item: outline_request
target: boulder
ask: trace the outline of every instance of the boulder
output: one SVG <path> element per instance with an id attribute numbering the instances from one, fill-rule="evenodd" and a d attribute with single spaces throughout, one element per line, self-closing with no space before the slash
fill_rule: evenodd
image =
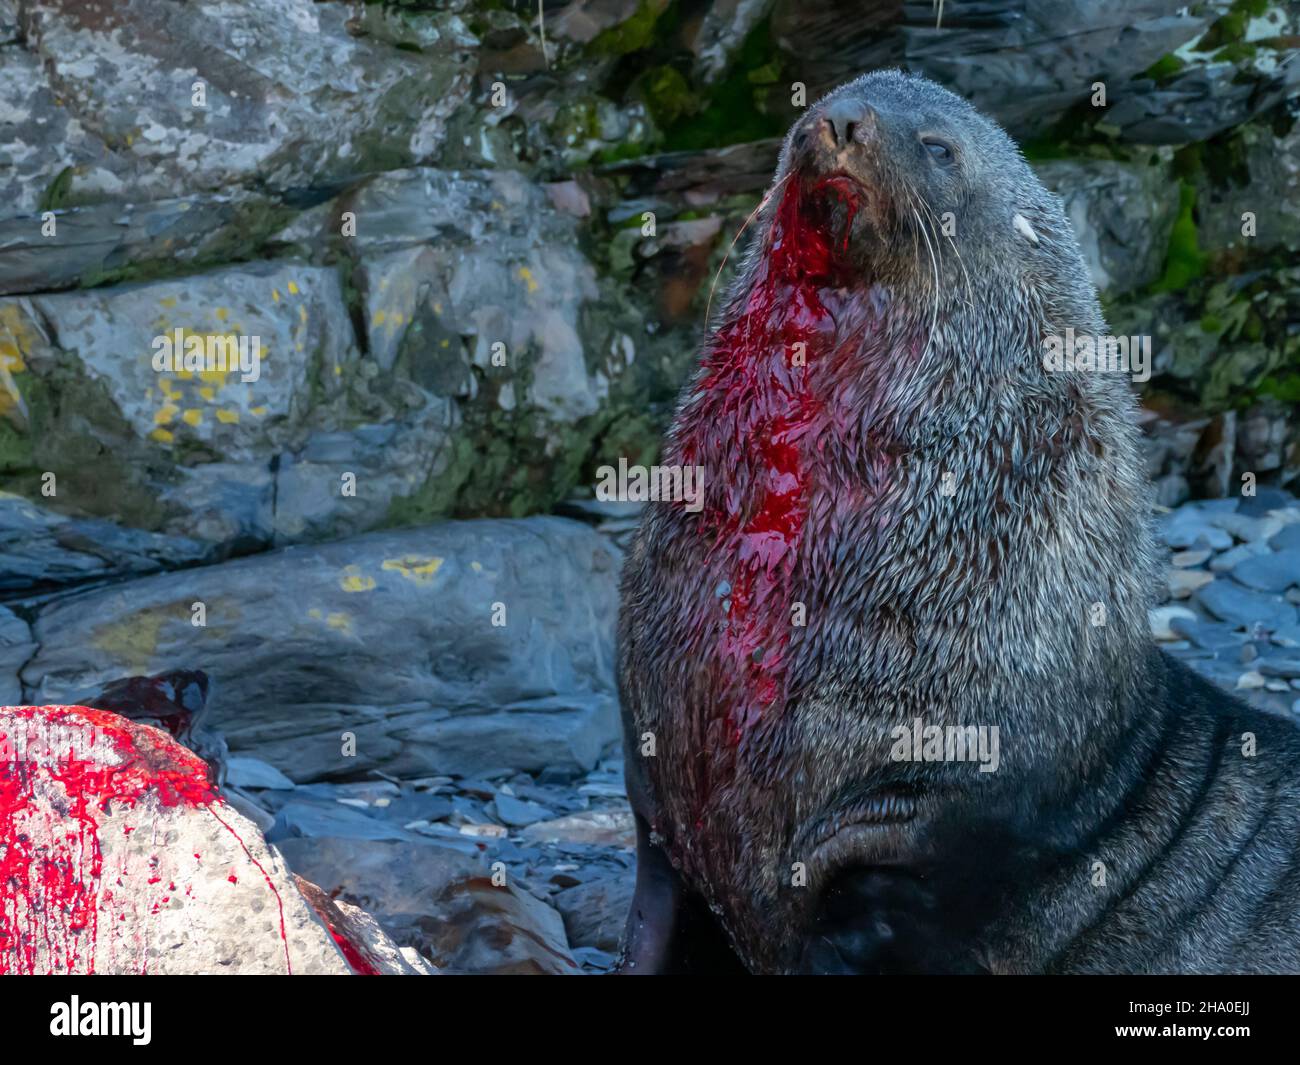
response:
<path id="1" fill-rule="evenodd" d="M 166 198 L 245 185 L 287 190 L 429 159 L 443 143 L 447 119 L 471 92 L 472 53 L 464 38 L 439 53 L 413 54 L 351 32 L 352 4 L 306 0 L 250 0 L 234 9 L 216 0 L 177 5 L 166 0 L 124 0 L 102 8 L 64 0 L 25 5 L 23 44 L 0 67 L 11 85 L 13 136 L 26 151 L 3 201 L 5 213 L 30 213 L 59 174 L 71 166 L 69 195 L 75 203 Z"/>
<path id="2" fill-rule="evenodd" d="M 998 119 L 1017 138 L 1042 135 L 1072 106 L 1088 100 L 1095 82 L 1104 81 L 1114 95 L 1164 55 L 1194 39 L 1209 23 L 1208 16 L 1172 0 L 991 0 L 977 4 L 947 4 L 940 9 L 927 4 L 856 5 L 851 11 L 832 0 L 778 0 L 773 16 L 773 33 L 786 52 L 800 57 L 802 68 L 817 72 L 809 97 L 869 69 L 900 64 L 934 78 Z"/>
<path id="3" fill-rule="evenodd" d="M 128 528 L 107 520 L 67 516 L 15 495 L 0 492 L 0 592 L 23 594 L 52 591 L 83 584 L 93 584 L 183 567 L 213 558 L 213 546 L 184 536 L 171 536 Z"/>
<path id="4" fill-rule="evenodd" d="M 515 521 L 452 522 L 400 532 L 374 533 L 326 545 L 301 546 L 87 592 L 50 603 L 37 613 L 33 632 L 40 649 L 22 672 L 31 701 L 76 701 L 123 676 L 201 668 L 212 681 L 210 725 L 223 731 L 233 754 L 254 754 L 298 782 L 355 776 L 375 768 L 398 776 L 567 765 L 588 770 L 618 734 L 612 660 L 619 555 L 603 536 L 576 522 L 555 517 Z M 204 625 L 195 625 L 195 604 L 203 604 Z"/>
<path id="5" fill-rule="evenodd" d="M 1157 167 L 1106 160 L 1060 160 L 1040 164 L 1035 168 L 1043 183 L 1062 198 L 1095 285 L 1103 292 L 1117 294 L 1141 287 L 1156 279 L 1162 270 L 1170 235 L 1179 206 L 1177 186 Z"/>
<path id="6" fill-rule="evenodd" d="M 0 703 L 21 703 L 22 689 L 19 673 L 23 665 L 36 649 L 31 637 L 30 627 L 24 619 L 5 607 L 0 606 Z"/>
<path id="7" fill-rule="evenodd" d="M 82 974 L 347 974 L 352 971 L 333 938 L 302 897 L 278 855 L 267 846 L 254 825 L 228 806 L 213 789 L 205 763 L 160 731 L 107 712 L 79 706 L 0 707 L 0 883 L 0 973 Z"/>
<path id="8" fill-rule="evenodd" d="M 41 217 L 26 215 L 0 219 L 0 294 L 24 293 L 94 285 L 134 276 L 167 273 L 183 263 L 186 267 L 249 257 L 290 212 L 262 195 L 213 193 L 138 203 L 107 203 L 55 210 L 53 233 L 45 233 Z"/>

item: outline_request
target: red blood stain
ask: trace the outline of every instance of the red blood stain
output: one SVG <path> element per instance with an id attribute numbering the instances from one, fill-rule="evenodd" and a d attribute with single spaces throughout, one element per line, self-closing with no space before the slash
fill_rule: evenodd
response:
<path id="1" fill-rule="evenodd" d="M 275 898 L 279 912 L 280 933 L 284 945 L 287 974 L 292 975 L 292 967 L 288 949 L 286 928 L 284 914 L 283 900 L 266 870 L 253 856 L 245 843 L 235 830 L 209 807 L 209 813 L 239 842 L 247 857 L 263 876 L 265 881 Z"/>
<path id="2" fill-rule="evenodd" d="M 104 861 L 99 836 L 99 815 L 135 806 L 149 795 L 161 806 L 213 809 L 219 800 L 208 779 L 208 767 L 202 760 L 153 729 L 140 726 L 116 714 L 80 706 L 5 707 L 6 733 L 0 733 L 0 973 L 35 973 L 41 951 L 48 960 L 48 972 L 95 971 L 99 913 L 115 900 L 112 891 L 101 891 Z M 45 804 L 56 799 L 60 817 L 54 823 L 43 824 Z M 105 758 L 105 739 L 118 761 Z M 150 861 L 151 870 L 159 863 L 156 855 Z M 281 935 L 286 934 L 281 906 Z M 148 883 L 161 882 L 156 872 Z"/>
<path id="3" fill-rule="evenodd" d="M 326 922 L 331 935 L 341 951 L 349 965 L 357 975 L 377 976 L 381 974 L 371 962 L 367 960 L 356 946 L 330 923 Z"/>
<path id="4" fill-rule="evenodd" d="M 810 188 L 792 179 L 777 206 L 757 273 L 741 307 L 718 330 L 705 357 L 703 378 L 675 436 L 683 464 L 704 463 L 707 491 L 701 529 L 712 538 L 708 572 L 725 574 L 714 601 L 724 617 L 715 652 L 720 683 L 729 690 L 722 699 L 724 742 L 734 747 L 786 694 L 786 650 L 790 635 L 790 579 L 802 544 L 815 458 L 834 415 L 825 402 L 826 386 L 841 342 L 835 318 L 855 277 L 843 254 L 858 203 L 855 190 L 842 179 L 830 178 Z M 832 209 L 841 206 L 840 219 L 832 226 Z M 843 239 L 831 233 L 839 225 Z"/>

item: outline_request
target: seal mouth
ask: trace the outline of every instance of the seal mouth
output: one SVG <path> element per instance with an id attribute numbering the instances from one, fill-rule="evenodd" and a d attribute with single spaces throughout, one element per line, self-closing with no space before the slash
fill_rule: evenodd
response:
<path id="1" fill-rule="evenodd" d="M 798 200 L 798 210 L 807 223 L 822 235 L 832 258 L 842 267 L 847 266 L 855 219 L 864 206 L 872 207 L 874 203 L 872 191 L 857 178 L 843 170 L 838 169 L 823 173 L 805 171 L 796 176 L 797 188 L 791 190 L 794 199 Z"/>
<path id="2" fill-rule="evenodd" d="M 832 190 L 844 197 L 856 198 L 868 193 L 867 187 L 861 180 L 845 170 L 838 169 L 826 173 L 815 178 L 812 183 L 809 192 L 814 194 L 828 190 Z"/>

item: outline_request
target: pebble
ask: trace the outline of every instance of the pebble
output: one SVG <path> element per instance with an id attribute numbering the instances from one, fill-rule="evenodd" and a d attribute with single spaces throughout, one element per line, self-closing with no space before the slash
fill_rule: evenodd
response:
<path id="1" fill-rule="evenodd" d="M 1300 548 L 1300 520 L 1287 525 L 1269 540 L 1269 546 L 1276 551 Z"/>
<path id="2" fill-rule="evenodd" d="M 1265 661 L 1259 667 L 1260 671 L 1267 676 L 1291 678 L 1300 678 L 1300 658 L 1273 658 Z"/>
<path id="3" fill-rule="evenodd" d="M 1272 641 L 1279 646 L 1290 649 L 1300 648 L 1300 625 L 1289 625 L 1278 629 L 1272 635 Z"/>
<path id="4" fill-rule="evenodd" d="M 1297 617 L 1295 606 L 1278 597 L 1264 594 L 1226 580 L 1217 580 L 1196 592 L 1197 601 L 1211 614 L 1220 620 L 1232 623 L 1243 628 L 1249 628 L 1258 623 L 1271 630 L 1296 623 Z"/>
<path id="5" fill-rule="evenodd" d="M 1195 591 L 1214 581 L 1214 574 L 1203 570 L 1182 568 L 1171 568 L 1166 575 L 1170 597 L 1174 599 L 1188 599 Z"/>
<path id="6" fill-rule="evenodd" d="M 1216 573 L 1230 571 L 1239 564 L 1251 558 L 1268 553 L 1268 546 L 1261 542 L 1256 542 L 1237 546 L 1216 556 L 1210 563 L 1209 569 Z"/>
<path id="7" fill-rule="evenodd" d="M 1280 520 L 1271 517 L 1257 518 L 1235 513 L 1215 513 L 1208 516 L 1209 522 L 1216 527 L 1230 533 L 1238 540 L 1248 542 L 1266 540 L 1284 527 Z"/>
<path id="8" fill-rule="evenodd" d="M 1293 585 L 1300 585 L 1300 547 L 1283 551 L 1266 553 L 1240 562 L 1230 572 L 1234 580 L 1252 589 L 1275 594 L 1283 592 Z"/>
<path id="9" fill-rule="evenodd" d="M 504 824 L 511 827 L 523 827 L 536 822 L 550 819 L 555 816 L 555 811 L 533 802 L 519 799 L 502 792 L 497 795 L 494 802 L 497 815 Z"/>
<path id="10" fill-rule="evenodd" d="M 1194 623 L 1198 621 L 1197 615 L 1188 608 L 1180 606 L 1163 606 L 1154 608 L 1149 611 L 1149 626 L 1154 638 L 1159 641 L 1173 640 L 1186 633 L 1174 627 L 1172 623 L 1176 619 L 1182 619 Z"/>
<path id="11" fill-rule="evenodd" d="M 1209 524 L 1198 516 L 1187 515 L 1182 511 L 1175 511 L 1165 519 L 1161 526 L 1160 534 L 1165 543 L 1173 549 L 1200 549 L 1227 550 L 1233 546 L 1233 538 L 1227 531 Z"/>
<path id="12" fill-rule="evenodd" d="M 1203 550 L 1188 550 L 1176 552 L 1172 555 L 1170 561 L 1173 566 L 1181 568 L 1196 567 L 1202 565 L 1212 557 L 1213 551 Z"/>
<path id="13" fill-rule="evenodd" d="M 471 823 L 466 823 L 459 826 L 459 834 L 477 838 L 502 838 L 508 834 L 507 827 L 499 825 L 486 823 L 477 824 Z"/>

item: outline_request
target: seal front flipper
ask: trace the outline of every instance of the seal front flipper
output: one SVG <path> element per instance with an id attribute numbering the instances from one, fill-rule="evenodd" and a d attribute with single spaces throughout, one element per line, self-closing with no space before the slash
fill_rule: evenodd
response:
<path id="1" fill-rule="evenodd" d="M 632 703 L 626 688 L 622 691 L 626 789 L 637 829 L 636 883 L 625 930 L 622 955 L 616 973 L 622 975 L 686 974 L 739 975 L 747 973 L 702 898 L 686 884 L 662 847 L 652 837 L 651 820 L 657 807 L 635 739 L 634 723 L 627 709 Z"/>
<path id="2" fill-rule="evenodd" d="M 616 972 L 622 975 L 683 974 L 742 975 L 747 974 L 703 900 L 686 886 L 661 847 L 654 843 L 645 817 L 635 814 L 638 838 L 636 884 L 624 938 L 623 954 Z"/>

